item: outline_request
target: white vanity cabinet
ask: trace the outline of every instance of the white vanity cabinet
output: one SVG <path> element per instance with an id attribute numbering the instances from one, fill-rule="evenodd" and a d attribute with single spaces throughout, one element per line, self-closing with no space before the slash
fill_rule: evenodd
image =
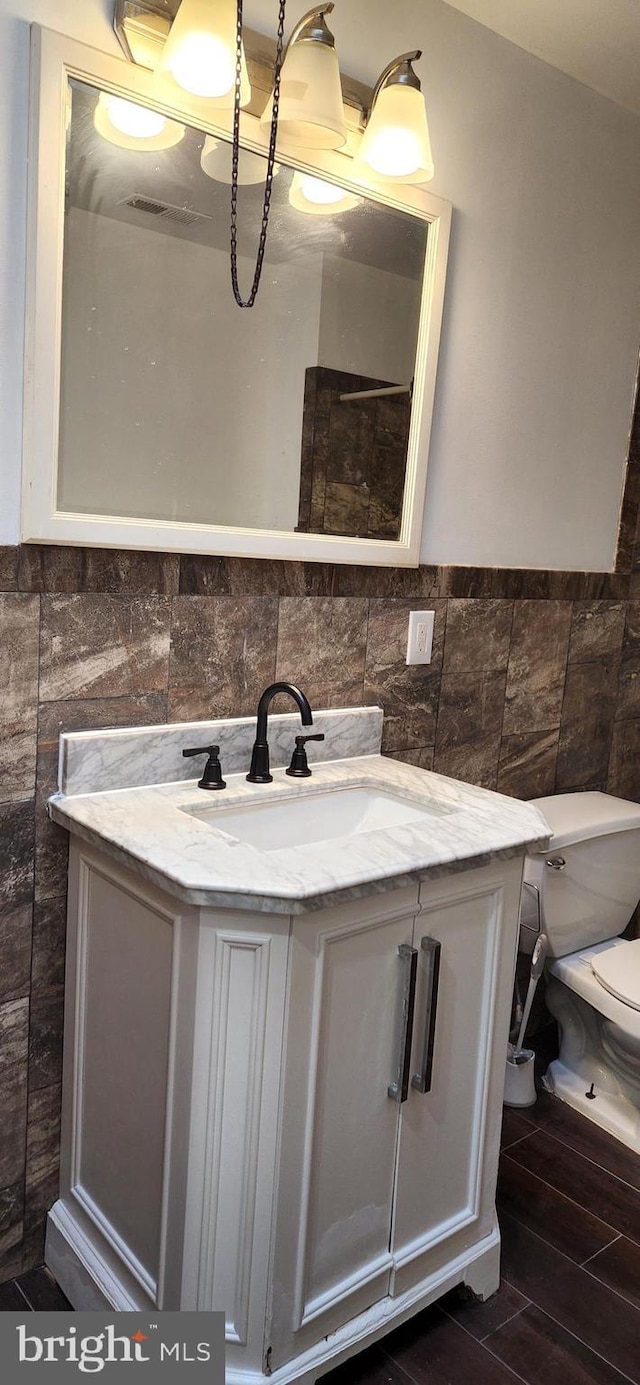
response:
<path id="1" fill-rule="evenodd" d="M 291 979 L 285 1060 L 271 1342 L 275 1368 L 377 1303 L 382 1307 L 370 1319 L 406 1316 L 450 1285 L 464 1281 L 484 1297 L 498 1288 L 498 1247 L 494 1199 L 521 866 L 513 860 L 387 893 L 295 920 L 291 946 Z M 402 1054 L 402 1025 L 398 1023 L 398 1004 L 413 951 L 417 970 L 406 1101 L 388 1097 Z M 413 1082 L 424 1069 L 425 1051 L 433 1059 L 427 1092 Z M 432 984 L 434 945 L 440 943 L 437 995 Z"/>
<path id="2" fill-rule="evenodd" d="M 72 837 L 61 1196 L 48 1218 L 47 1261 L 76 1307 L 224 1308 L 227 1318 L 227 1382 L 310 1382 L 461 1281 L 484 1297 L 498 1287 L 499 1242 L 494 1203 L 504 1067 L 522 865 L 518 857 L 294 915 L 184 905 L 94 848 Z M 431 1032 L 431 1089 L 422 1092 L 412 1079 L 420 1072 Z M 406 1101 L 388 1094 L 407 1054 Z M 414 1015 L 408 1014 L 406 980 L 415 968 Z M 439 942 L 437 1005 L 429 1005 Z"/>

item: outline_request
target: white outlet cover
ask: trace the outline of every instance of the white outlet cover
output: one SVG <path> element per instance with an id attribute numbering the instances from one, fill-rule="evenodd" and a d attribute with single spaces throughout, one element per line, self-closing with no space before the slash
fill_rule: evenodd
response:
<path id="1" fill-rule="evenodd" d="M 427 664 L 431 662 L 435 612 L 427 611 L 413 611 L 409 613 L 406 665 Z"/>

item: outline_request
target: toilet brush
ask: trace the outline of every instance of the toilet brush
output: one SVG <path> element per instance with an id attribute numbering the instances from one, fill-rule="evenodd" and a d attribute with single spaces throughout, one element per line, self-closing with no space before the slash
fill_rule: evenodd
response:
<path id="1" fill-rule="evenodd" d="M 538 982 L 543 970 L 547 954 L 547 936 L 543 933 L 538 937 L 533 951 L 529 983 L 517 1040 L 513 1052 L 512 1058 L 516 1063 L 523 1049 L 525 1034 Z"/>
<path id="2" fill-rule="evenodd" d="M 538 981 L 542 973 L 547 953 L 547 936 L 540 933 L 533 951 L 529 983 L 516 1043 L 507 1045 L 507 1054 L 504 1097 L 504 1104 L 508 1106 L 521 1107 L 532 1106 L 536 1101 L 536 1094 L 534 1073 L 535 1055 L 534 1051 L 523 1047 L 527 1026 Z"/>

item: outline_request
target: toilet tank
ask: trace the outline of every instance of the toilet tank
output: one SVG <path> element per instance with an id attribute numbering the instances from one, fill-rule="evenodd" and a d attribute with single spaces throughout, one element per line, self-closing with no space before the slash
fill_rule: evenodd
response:
<path id="1" fill-rule="evenodd" d="M 597 792 L 579 792 L 539 798 L 533 801 L 547 819 L 553 835 L 550 847 L 546 851 L 525 858 L 523 910 L 531 918 L 535 899 L 540 899 L 540 923 L 548 939 L 550 956 L 560 957 L 619 935 L 626 927 L 640 898 L 640 805 Z"/>

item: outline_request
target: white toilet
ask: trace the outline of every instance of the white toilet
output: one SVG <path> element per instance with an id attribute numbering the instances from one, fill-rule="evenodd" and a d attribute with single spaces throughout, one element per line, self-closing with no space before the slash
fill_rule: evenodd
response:
<path id="1" fill-rule="evenodd" d="M 535 803 L 547 819 L 553 835 L 550 849 L 525 861 L 521 935 L 523 950 L 530 950 L 535 930 L 539 927 L 546 933 L 549 945 L 546 1002 L 560 1029 L 560 1056 L 548 1069 L 543 1085 L 640 1154 L 640 939 L 628 942 L 620 938 L 640 898 L 640 805 L 597 792 L 579 792 L 535 799 Z"/>

